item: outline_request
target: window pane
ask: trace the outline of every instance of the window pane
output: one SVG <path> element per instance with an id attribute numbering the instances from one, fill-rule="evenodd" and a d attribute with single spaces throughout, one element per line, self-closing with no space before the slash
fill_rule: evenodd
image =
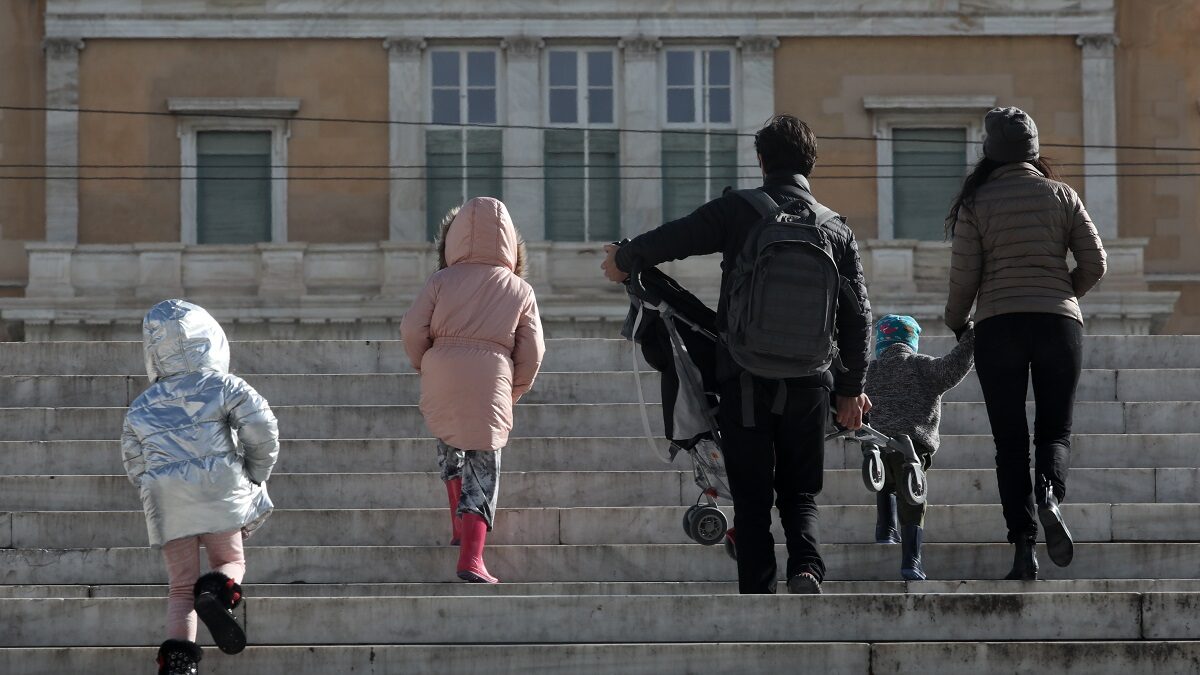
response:
<path id="1" fill-rule="evenodd" d="M 460 53 L 452 51 L 434 51 L 431 56 L 432 62 L 432 83 L 434 87 L 445 86 L 452 86 L 457 87 L 459 83 L 460 71 L 459 63 Z"/>
<path id="2" fill-rule="evenodd" d="M 271 132 L 198 132 L 197 137 L 197 242 L 202 243 L 221 243 L 236 244 L 271 241 Z"/>
<path id="3" fill-rule="evenodd" d="M 667 51 L 667 86 L 693 86 L 695 82 L 695 76 L 694 63 L 695 53 L 691 51 Z"/>
<path id="4" fill-rule="evenodd" d="M 663 158 L 663 209 L 665 220 L 673 220 L 688 214 L 707 201 L 707 192 L 705 178 L 705 166 L 704 135 L 700 133 L 667 132 L 662 135 Z"/>
<path id="5" fill-rule="evenodd" d="M 550 115 L 550 123 L 561 124 L 578 124 L 578 109 L 577 90 L 573 88 L 565 89 L 551 89 L 549 93 Z"/>
<path id="6" fill-rule="evenodd" d="M 553 241 L 583 241 L 585 237 L 584 206 L 585 174 L 583 165 L 585 161 L 583 147 L 585 132 L 581 130 L 546 130 L 545 135 L 545 210 L 547 237 Z"/>
<path id="7" fill-rule="evenodd" d="M 432 93 L 432 121 L 436 124 L 459 124 L 461 120 L 460 103 L 460 94 L 458 89 L 434 89 Z"/>
<path id="8" fill-rule="evenodd" d="M 592 124 L 612 124 L 614 119 L 613 108 L 613 89 L 591 88 L 588 94 L 588 122 Z"/>
<path id="9" fill-rule="evenodd" d="M 477 87 L 496 87 L 495 52 L 469 52 L 467 56 L 468 78 L 468 86 Z"/>
<path id="10" fill-rule="evenodd" d="M 966 130 L 961 128 L 915 128 L 911 129 L 893 129 L 893 199 L 894 237 L 901 239 L 942 240 L 944 231 L 944 222 L 951 201 L 960 187 L 966 171 Z"/>
<path id="11" fill-rule="evenodd" d="M 587 236 L 588 241 L 610 242 L 620 239 L 620 225 L 619 221 L 620 203 L 619 141 L 617 131 L 589 131 L 588 229 Z"/>
<path id="12" fill-rule="evenodd" d="M 467 171 L 466 198 L 485 196 L 502 199 L 502 165 L 501 134 L 500 130 L 484 129 L 468 129 L 467 134 Z"/>
<path id="13" fill-rule="evenodd" d="M 551 51 L 549 55 L 549 83 L 551 87 L 568 86 L 577 86 L 577 53 L 572 51 Z"/>
<path id="14" fill-rule="evenodd" d="M 709 85 L 726 86 L 730 84 L 731 68 L 731 53 L 727 50 L 714 50 L 708 52 L 707 77 L 707 82 Z"/>
<path id="15" fill-rule="evenodd" d="M 485 89 L 468 89 L 468 123 L 493 124 L 497 121 L 496 110 L 496 90 L 491 88 Z"/>
<path id="16" fill-rule="evenodd" d="M 672 123 L 691 123 L 696 121 L 695 100 L 695 91 L 691 88 L 668 88 L 667 93 L 667 122 Z"/>
<path id="17" fill-rule="evenodd" d="M 426 134 L 426 192 L 427 230 L 430 240 L 436 238 L 438 226 L 449 208 L 460 205 L 465 201 L 463 192 L 464 188 L 462 150 L 462 130 L 428 130 Z"/>
<path id="18" fill-rule="evenodd" d="M 727 123 L 731 122 L 731 90 L 726 87 L 709 89 L 708 121 L 714 123 Z"/>
<path id="19" fill-rule="evenodd" d="M 613 54 L 609 52 L 588 52 L 587 57 L 588 79 L 587 84 L 591 87 L 613 87 Z"/>

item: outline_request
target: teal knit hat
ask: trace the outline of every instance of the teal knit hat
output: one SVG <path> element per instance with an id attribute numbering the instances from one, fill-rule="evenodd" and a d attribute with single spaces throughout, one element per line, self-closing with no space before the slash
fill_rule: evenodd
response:
<path id="1" fill-rule="evenodd" d="M 887 348 L 896 344 L 906 344 L 916 353 L 921 329 L 917 321 L 911 316 L 889 314 L 881 318 L 876 325 L 875 350 L 876 359 L 880 357 Z"/>

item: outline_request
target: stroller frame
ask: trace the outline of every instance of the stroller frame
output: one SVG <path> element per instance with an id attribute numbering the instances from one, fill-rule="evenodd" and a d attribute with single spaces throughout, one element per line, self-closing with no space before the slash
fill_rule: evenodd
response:
<path id="1" fill-rule="evenodd" d="M 882 491 L 885 481 L 884 454 L 899 453 L 903 459 L 902 475 L 896 477 L 896 493 L 909 504 L 918 506 L 926 502 L 928 495 L 927 479 L 921 461 L 909 436 L 900 434 L 894 438 L 885 435 L 870 427 L 866 420 L 859 430 L 846 429 L 832 420 L 833 430 L 826 434 L 825 440 L 848 439 L 859 443 L 863 454 L 862 475 L 863 481 L 868 490 L 876 493 Z"/>

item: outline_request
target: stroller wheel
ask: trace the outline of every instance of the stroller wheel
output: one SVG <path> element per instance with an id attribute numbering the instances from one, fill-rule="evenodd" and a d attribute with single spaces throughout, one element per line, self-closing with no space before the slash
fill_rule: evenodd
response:
<path id="1" fill-rule="evenodd" d="M 927 499 L 927 478 L 923 470 L 915 464 L 906 463 L 903 470 L 903 474 L 899 483 L 898 493 L 909 505 L 918 506 L 925 503 Z"/>
<path id="2" fill-rule="evenodd" d="M 703 545 L 710 546 L 720 543 L 725 539 L 728 525 L 725 515 L 717 507 L 704 505 L 700 507 L 691 518 L 691 525 L 689 534 L 693 540 Z"/>
<path id="3" fill-rule="evenodd" d="M 726 532 L 726 536 L 724 540 L 724 547 L 727 554 L 732 560 L 737 560 L 737 555 L 735 537 L 735 530 L 731 528 Z"/>
<path id="4" fill-rule="evenodd" d="M 695 504 L 687 509 L 684 514 L 682 524 L 685 535 L 694 540 L 695 538 L 692 533 L 692 521 L 694 514 L 702 507 L 698 504 Z"/>
<path id="5" fill-rule="evenodd" d="M 879 492 L 883 488 L 885 480 L 885 473 L 883 461 L 878 450 L 864 451 L 864 456 L 862 468 L 862 476 L 864 484 L 869 491 L 874 492 Z"/>

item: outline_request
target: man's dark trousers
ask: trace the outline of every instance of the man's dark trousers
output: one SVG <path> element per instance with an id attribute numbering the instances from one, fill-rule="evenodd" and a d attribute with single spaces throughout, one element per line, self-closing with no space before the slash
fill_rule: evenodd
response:
<path id="1" fill-rule="evenodd" d="M 741 385 L 735 378 L 721 386 L 719 420 L 726 466 L 734 503 L 739 589 L 742 594 L 775 593 L 777 569 L 771 525 L 772 501 L 778 507 L 787 542 L 787 579 L 802 572 L 811 572 L 820 582 L 824 577 L 825 567 L 818 551 L 818 514 L 815 498 L 822 489 L 825 423 L 829 413 L 829 390 L 822 387 L 813 388 L 788 386 L 781 414 L 771 414 L 777 402 L 778 382 L 758 380 L 754 400 L 754 427 L 744 426 Z"/>

